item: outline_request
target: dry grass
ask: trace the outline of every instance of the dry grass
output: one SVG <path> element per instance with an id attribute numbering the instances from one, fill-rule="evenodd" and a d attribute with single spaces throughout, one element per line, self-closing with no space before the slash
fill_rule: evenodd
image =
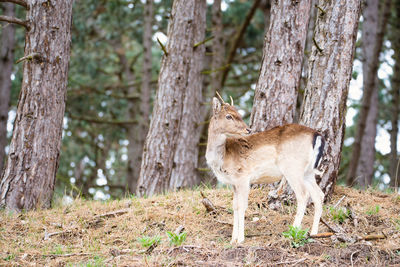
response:
<path id="1" fill-rule="evenodd" d="M 11 266 L 146 266 L 175 266 L 179 265 L 200 266 L 242 266 L 265 265 L 284 266 L 297 265 L 302 266 L 315 265 L 336 266 L 340 265 L 351 266 L 369 265 L 400 266 L 400 197 L 393 194 L 386 194 L 372 191 L 362 192 L 352 189 L 337 187 L 332 200 L 325 205 L 333 207 L 343 195 L 347 196 L 340 202 L 339 207 L 350 206 L 359 221 L 356 227 L 352 219 L 347 219 L 341 224 L 333 221 L 328 209 L 324 210 L 323 218 L 330 224 L 342 228 L 346 235 L 354 238 L 354 243 L 342 242 L 336 237 L 318 239 L 298 249 L 291 248 L 289 241 L 281 235 L 294 218 L 295 206 L 285 206 L 281 211 L 274 211 L 266 208 L 267 193 L 265 189 L 252 189 L 249 201 L 249 207 L 246 213 L 246 241 L 240 246 L 230 246 L 230 240 L 232 216 L 231 211 L 232 192 L 227 189 L 204 189 L 203 191 L 214 205 L 222 207 L 221 212 L 215 217 L 206 213 L 201 201 L 200 191 L 184 191 L 142 199 L 131 198 L 118 201 L 99 202 L 77 199 L 68 208 L 58 205 L 54 209 L 15 214 L 5 211 L 0 211 L 0 266 Z M 187 238 L 181 247 L 170 246 L 165 231 L 174 231 L 179 225 L 183 225 L 187 234 Z M 150 253 L 146 254 L 137 237 L 146 236 L 161 236 L 162 242 Z M 384 234 L 387 238 L 368 241 L 355 239 L 370 234 Z M 312 220 L 312 210 L 304 217 L 303 226 L 310 227 Z M 320 223 L 320 232 L 329 232 L 328 228 Z M 122 212 L 104 217 L 98 216 L 117 211 Z"/>

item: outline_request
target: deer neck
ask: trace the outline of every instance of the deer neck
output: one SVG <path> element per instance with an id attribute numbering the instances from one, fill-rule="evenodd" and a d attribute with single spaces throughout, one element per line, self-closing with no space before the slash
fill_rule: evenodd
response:
<path id="1" fill-rule="evenodd" d="M 223 134 L 209 134 L 208 136 L 208 140 L 206 152 L 206 156 L 207 164 L 215 171 L 220 171 L 224 162 L 224 159 L 226 150 L 225 146 L 227 137 Z"/>

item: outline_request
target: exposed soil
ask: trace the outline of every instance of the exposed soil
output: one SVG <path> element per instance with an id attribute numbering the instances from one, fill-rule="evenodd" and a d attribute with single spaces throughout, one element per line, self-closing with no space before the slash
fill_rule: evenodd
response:
<path id="1" fill-rule="evenodd" d="M 238 245 L 229 244 L 232 227 L 232 192 L 228 189 L 201 189 L 207 197 L 217 208 L 217 214 L 207 213 L 205 208 L 201 203 L 202 198 L 199 190 L 190 191 L 186 190 L 145 199 L 135 198 L 105 202 L 87 201 L 78 198 L 69 206 L 56 205 L 53 209 L 16 214 L 5 211 L 0 211 L 0 266 L 7 266 L 342 266 L 400 266 L 400 195 L 371 191 L 361 191 L 338 187 L 332 198 L 326 205 L 323 216 L 324 221 L 338 232 L 327 238 L 315 238 L 300 248 L 293 248 L 289 240 L 282 236 L 282 232 L 287 231 L 294 218 L 296 206 L 285 206 L 279 210 L 270 210 L 266 204 L 268 189 L 252 189 L 250 196 L 245 225 L 246 231 L 245 243 Z M 170 245 L 166 232 L 175 230 L 182 225 L 188 237 L 181 246 Z M 341 223 L 334 219 L 328 207 L 335 206 L 344 195 L 345 196 L 336 207 L 349 210 L 353 213 Z M 161 243 L 149 249 L 144 248 L 137 239 L 143 236 L 161 236 Z M 303 228 L 311 227 L 313 210 L 312 204 L 303 220 Z M 321 222 L 320 233 L 333 231 Z"/>

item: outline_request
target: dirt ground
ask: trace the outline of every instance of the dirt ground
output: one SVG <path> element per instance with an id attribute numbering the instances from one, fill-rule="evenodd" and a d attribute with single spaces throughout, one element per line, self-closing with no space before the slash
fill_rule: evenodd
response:
<path id="1" fill-rule="evenodd" d="M 53 209 L 16 214 L 0 210 L 0 266 L 341 266 L 400 266 L 400 196 L 376 191 L 360 191 L 337 186 L 331 201 L 325 203 L 323 218 L 324 223 L 320 223 L 320 233 L 335 232 L 332 236 L 325 238 L 311 238 L 308 243 L 298 248 L 293 248 L 289 240 L 282 235 L 293 221 L 296 209 L 295 205 L 285 205 L 277 210 L 269 210 L 267 202 L 268 189 L 252 189 L 249 199 L 249 207 L 246 212 L 245 231 L 245 242 L 240 245 L 230 245 L 232 226 L 232 192 L 228 189 L 210 189 L 186 190 L 144 199 L 133 198 L 103 202 L 75 199 L 71 205 L 64 206 L 57 202 Z M 170 245 L 166 231 L 174 231 L 183 226 L 188 238 L 180 246 Z M 161 243 L 148 249 L 143 246 L 137 239 L 144 236 L 161 238 Z M 202 201 L 201 191 L 217 208 L 217 214 L 207 213 Z M 311 204 L 303 221 L 303 228 L 311 227 L 313 211 Z M 333 210 L 343 209 L 349 215 L 340 222 L 334 215 Z"/>

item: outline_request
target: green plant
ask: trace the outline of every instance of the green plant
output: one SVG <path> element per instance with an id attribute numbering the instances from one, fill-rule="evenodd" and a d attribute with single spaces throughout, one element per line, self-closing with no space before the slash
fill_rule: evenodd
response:
<path id="1" fill-rule="evenodd" d="M 178 234 L 168 231 L 166 233 L 169 239 L 171 245 L 172 244 L 176 246 L 179 246 L 186 240 L 187 234 L 186 232 L 181 232 L 183 233 Z"/>
<path id="2" fill-rule="evenodd" d="M 329 207 L 329 212 L 332 218 L 332 220 L 341 224 L 342 223 L 350 216 L 350 211 L 344 208 L 341 208 Z"/>
<path id="3" fill-rule="evenodd" d="M 398 231 L 400 231 L 400 219 L 395 219 L 394 222 L 395 222 L 395 226 Z"/>
<path id="4" fill-rule="evenodd" d="M 161 237 L 159 236 L 152 237 L 146 236 L 141 236 L 143 237 L 139 237 L 137 240 L 143 247 L 147 248 L 155 244 L 159 244 L 161 241 Z"/>
<path id="5" fill-rule="evenodd" d="M 15 259 L 15 254 L 10 254 L 5 257 L 3 257 L 3 260 L 7 261 L 11 261 L 11 260 Z"/>
<path id="6" fill-rule="evenodd" d="M 293 248 L 297 248 L 302 246 L 311 241 L 310 240 L 307 234 L 309 229 L 307 227 L 304 231 L 300 228 L 292 226 L 289 226 L 289 230 L 285 232 L 282 233 L 283 236 L 291 240 L 291 245 Z"/>
<path id="7" fill-rule="evenodd" d="M 373 215 L 378 213 L 380 209 L 380 206 L 378 205 L 374 206 L 376 207 L 372 207 L 366 211 L 366 214 L 369 215 Z"/>

